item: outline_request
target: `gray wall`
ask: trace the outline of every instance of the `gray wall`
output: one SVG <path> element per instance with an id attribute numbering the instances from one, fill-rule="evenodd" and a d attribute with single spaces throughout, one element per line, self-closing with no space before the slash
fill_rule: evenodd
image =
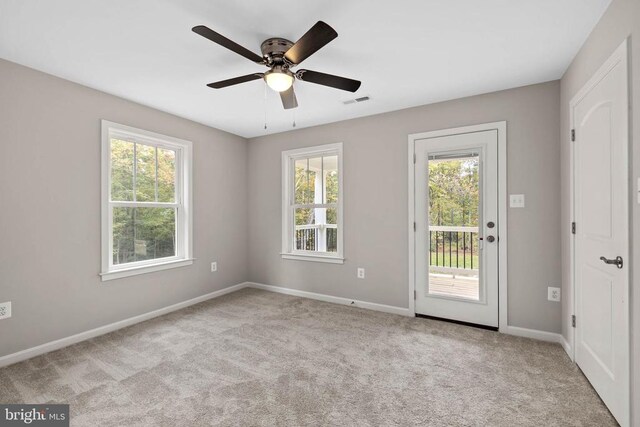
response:
<path id="1" fill-rule="evenodd" d="M 407 308 L 408 304 L 407 232 L 407 134 L 505 119 L 508 123 L 508 192 L 526 194 L 528 207 L 509 211 L 509 325 L 555 332 L 560 332 L 560 304 L 547 301 L 546 287 L 561 283 L 558 203 L 560 198 L 559 183 L 560 84 L 552 82 L 258 138 L 250 141 L 23 67 L 0 59 L 0 140 L 3 150 L 0 159 L 0 238 L 0 301 L 13 301 L 13 318 L 0 322 L 0 356 L 5 355 L 156 309 L 248 280 Z M 196 263 L 192 266 L 102 283 L 99 278 L 100 264 L 100 120 L 104 119 L 194 141 L 194 238 Z M 279 256 L 281 223 L 280 154 L 283 149 L 344 141 L 345 231 L 345 265 L 336 265 L 284 260 Z M 357 265 L 368 269 L 365 281 L 354 278 Z M 219 273 L 209 273 L 209 261 L 218 260 Z"/>
<path id="2" fill-rule="evenodd" d="M 561 161 L 562 195 L 562 253 L 563 265 L 570 266 L 569 248 L 570 218 L 569 179 L 570 175 L 569 156 L 569 104 L 571 99 L 621 43 L 626 38 L 630 36 L 630 64 L 631 102 L 633 108 L 630 115 L 631 127 L 631 169 L 630 201 L 632 225 L 632 259 L 629 264 L 632 276 L 631 284 L 632 324 L 632 372 L 634 385 L 632 402 L 640 403 L 640 278 L 639 274 L 640 268 L 640 207 L 636 201 L 635 192 L 637 188 L 635 183 L 640 174 L 640 134 L 636 130 L 640 129 L 640 0 L 614 0 L 611 4 L 569 67 L 561 81 Z M 568 338 L 570 330 L 569 317 L 573 311 L 566 302 L 563 306 L 562 331 L 564 336 Z M 563 269 L 563 292 L 567 296 L 570 286 L 568 269 Z M 633 425 L 640 426 L 640 409 L 636 405 Z"/>
<path id="3" fill-rule="evenodd" d="M 509 325 L 560 333 L 561 304 L 547 301 L 547 286 L 559 286 L 561 282 L 559 202 L 560 198 L 559 85 L 557 81 L 452 101 L 251 139 L 249 143 L 249 228 L 251 239 L 249 250 L 250 280 L 257 282 L 401 307 L 408 307 L 407 166 L 407 134 L 467 125 L 504 120 L 508 121 L 508 187 L 510 193 L 525 193 L 526 209 L 509 209 L 509 266 L 508 271 Z M 339 265 L 281 259 L 281 150 L 322 144 L 344 142 L 344 212 L 345 264 Z M 366 267 L 366 280 L 356 279 L 356 267 Z"/>
<path id="4" fill-rule="evenodd" d="M 13 301 L 13 318 L 0 321 L 0 356 L 15 352 L 179 302 L 247 280 L 247 168 L 247 143 L 245 139 L 226 133 L 5 61 L 0 61 L 0 301 Z M 194 160 L 194 254 L 197 259 L 191 266 L 106 282 L 100 282 L 100 118 L 193 141 Z M 218 260 L 219 271 L 211 274 L 209 262 Z"/>

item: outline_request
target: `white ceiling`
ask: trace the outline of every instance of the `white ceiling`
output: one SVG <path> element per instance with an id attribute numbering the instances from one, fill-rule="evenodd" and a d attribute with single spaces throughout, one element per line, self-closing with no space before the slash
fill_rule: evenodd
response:
<path id="1" fill-rule="evenodd" d="M 0 0 L 0 57 L 149 106 L 246 137 L 290 130 L 294 116 L 299 128 L 557 79 L 561 76 L 611 0 L 403 0 L 387 1 L 355 0 L 47 0 Z M 204 24 L 259 54 L 262 40 L 276 35 L 295 41 L 318 20 L 326 21 L 340 36 L 303 63 L 303 68 L 346 76 L 364 82 L 355 96 L 370 95 L 371 101 L 343 106 L 354 94 L 305 82 L 295 82 L 299 109 L 283 111 L 278 94 L 267 90 L 266 110 L 264 83 L 259 80 L 220 90 L 209 89 L 207 83 L 266 69 L 191 32 L 193 25 Z M 265 109 L 268 129 L 264 129 Z"/>

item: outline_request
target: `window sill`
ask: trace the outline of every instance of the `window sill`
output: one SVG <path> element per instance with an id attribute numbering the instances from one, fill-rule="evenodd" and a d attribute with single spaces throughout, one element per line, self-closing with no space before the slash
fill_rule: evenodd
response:
<path id="1" fill-rule="evenodd" d="M 100 274 L 102 281 L 108 281 L 121 278 L 142 274 L 158 271 L 192 265 L 194 260 L 195 259 L 185 259 L 175 260 L 157 264 L 136 267 L 116 270 L 108 272 L 104 272 Z"/>
<path id="2" fill-rule="evenodd" d="M 283 259 L 317 262 L 339 264 L 344 264 L 344 258 L 335 256 L 316 255 L 302 254 L 286 253 L 282 253 L 281 255 Z"/>

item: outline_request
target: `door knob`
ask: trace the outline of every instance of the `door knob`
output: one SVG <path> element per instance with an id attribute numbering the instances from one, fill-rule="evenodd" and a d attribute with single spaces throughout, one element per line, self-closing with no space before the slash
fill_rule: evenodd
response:
<path id="1" fill-rule="evenodd" d="M 600 258 L 604 263 L 609 264 L 616 265 L 618 269 L 622 269 L 623 267 L 623 258 L 620 256 L 618 256 L 614 259 L 607 259 L 606 257 L 602 256 Z"/>
<path id="2" fill-rule="evenodd" d="M 490 243 L 491 243 L 495 241 L 495 237 L 491 235 L 487 236 L 486 240 Z"/>

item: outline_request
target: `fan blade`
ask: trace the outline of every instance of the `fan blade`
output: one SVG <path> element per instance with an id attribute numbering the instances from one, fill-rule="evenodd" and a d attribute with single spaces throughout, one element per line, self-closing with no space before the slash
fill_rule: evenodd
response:
<path id="1" fill-rule="evenodd" d="M 292 109 L 298 107 L 298 105 L 294 90 L 293 85 L 287 90 L 279 93 L 283 104 L 284 109 Z"/>
<path id="2" fill-rule="evenodd" d="M 263 78 L 264 74 L 262 73 L 256 73 L 229 79 L 208 84 L 207 86 L 215 89 L 219 89 L 238 84 L 246 82 Z"/>
<path id="3" fill-rule="evenodd" d="M 327 24 L 322 21 L 318 21 L 315 25 L 302 36 L 285 54 L 285 58 L 293 64 L 299 64 L 307 58 L 319 50 L 338 36 L 337 32 Z"/>
<path id="4" fill-rule="evenodd" d="M 296 72 L 296 77 L 301 80 L 331 87 L 352 92 L 356 92 L 361 85 L 360 81 L 334 75 L 303 69 Z"/>
<path id="5" fill-rule="evenodd" d="M 224 47 L 254 62 L 263 63 L 263 58 L 260 56 L 227 38 L 203 25 L 200 25 L 192 28 L 192 31 Z"/>

